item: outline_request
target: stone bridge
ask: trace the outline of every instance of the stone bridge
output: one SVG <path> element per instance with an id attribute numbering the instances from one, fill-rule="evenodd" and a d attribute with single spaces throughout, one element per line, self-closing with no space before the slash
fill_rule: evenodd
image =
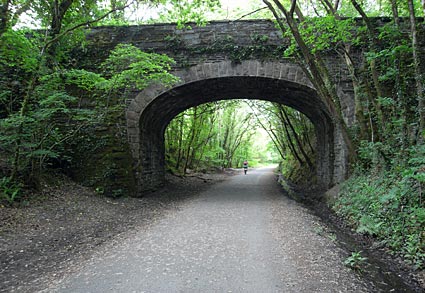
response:
<path id="1" fill-rule="evenodd" d="M 126 97 L 127 101 L 126 117 L 128 142 L 133 164 L 133 174 L 139 193 L 163 183 L 165 173 L 164 144 L 164 132 L 169 122 L 179 113 L 189 108 L 203 103 L 225 99 L 256 99 L 277 102 L 291 107 L 306 115 L 315 126 L 317 141 L 317 179 L 322 185 L 328 187 L 345 179 L 348 171 L 348 151 L 340 132 L 340 127 L 299 65 L 292 60 L 283 57 L 283 52 L 288 45 L 288 40 L 282 38 L 280 32 L 271 21 L 260 20 L 256 21 L 231 21 L 213 22 L 203 27 L 194 27 L 190 30 L 178 30 L 173 24 L 162 24 L 121 27 L 100 27 L 92 30 L 87 38 L 96 45 L 89 46 L 81 62 L 87 67 L 96 67 L 107 55 L 110 50 L 120 43 L 130 43 L 146 51 L 167 54 L 177 61 L 172 73 L 181 78 L 179 82 L 170 89 L 154 83 L 141 92 L 135 92 Z M 354 104 L 352 83 L 343 61 L 334 53 L 330 52 L 324 57 L 333 76 L 338 93 L 341 99 L 345 122 L 349 127 L 354 121 Z"/>

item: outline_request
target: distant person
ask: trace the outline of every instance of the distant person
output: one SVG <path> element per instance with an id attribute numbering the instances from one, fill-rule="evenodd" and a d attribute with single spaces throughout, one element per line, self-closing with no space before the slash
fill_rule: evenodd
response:
<path id="1" fill-rule="evenodd" d="M 247 174 L 248 166 L 248 162 L 246 159 L 243 163 L 244 174 L 246 175 Z"/>

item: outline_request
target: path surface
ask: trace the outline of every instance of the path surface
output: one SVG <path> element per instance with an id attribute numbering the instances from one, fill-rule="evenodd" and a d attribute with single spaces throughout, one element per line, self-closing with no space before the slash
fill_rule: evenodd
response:
<path id="1" fill-rule="evenodd" d="M 178 210 L 174 210 L 147 226 L 135 231 L 124 240 L 100 249 L 91 260 L 84 264 L 75 272 L 64 279 L 53 283 L 45 292 L 369 292 L 373 292 L 372 285 L 363 283 L 356 274 L 342 264 L 344 258 L 331 238 L 317 232 L 323 229 L 318 219 L 296 203 L 284 197 L 276 182 L 271 169 L 249 170 L 248 175 L 237 175 L 226 181 L 215 185 L 195 199 L 184 202 Z"/>

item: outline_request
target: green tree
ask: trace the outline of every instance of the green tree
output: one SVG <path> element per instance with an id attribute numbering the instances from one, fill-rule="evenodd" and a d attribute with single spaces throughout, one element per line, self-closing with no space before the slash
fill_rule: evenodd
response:
<path id="1" fill-rule="evenodd" d="M 425 131 L 425 96 L 424 75 L 421 68 L 421 61 L 419 55 L 418 41 L 417 32 L 417 23 L 415 13 L 415 8 L 413 0 L 408 0 L 409 13 L 410 17 L 410 28 L 412 43 L 411 42 L 412 49 L 413 63 L 415 75 L 416 87 L 417 98 L 418 102 L 419 122 L 419 141 L 424 143 Z"/>
<path id="2" fill-rule="evenodd" d="M 12 28 L 19 20 L 20 16 L 28 10 L 31 2 L 33 2 L 29 0 L 2 0 L 0 3 L 0 37 L 8 30 Z"/>
<path id="3" fill-rule="evenodd" d="M 166 149 L 168 165 L 170 169 L 180 173 L 186 173 L 188 169 L 196 171 L 203 170 L 213 167 L 240 167 L 243 160 L 256 154 L 253 148 L 253 139 L 257 126 L 251 112 L 242 101 L 234 100 L 209 103 L 192 108 L 178 115 L 169 125 L 166 132 Z"/>
<path id="4" fill-rule="evenodd" d="M 314 174 L 315 166 L 315 162 L 314 158 L 315 154 L 315 139 L 314 128 L 312 124 L 304 115 L 293 109 L 277 103 L 272 103 L 258 101 L 248 103 L 255 114 L 257 122 L 268 134 L 280 155 L 282 163 L 282 170 L 286 178 L 296 181 L 303 177 L 311 177 L 304 174 Z"/>
<path id="5" fill-rule="evenodd" d="M 339 110 L 338 98 L 329 86 L 326 68 L 321 68 L 320 55 L 329 50 L 336 50 L 346 63 L 353 81 L 357 122 L 347 133 L 353 138 L 357 168 L 353 177 L 344 185 L 341 198 L 337 200 L 334 208 L 348 219 L 357 229 L 359 233 L 369 234 L 381 239 L 391 249 L 419 268 L 424 266 L 424 246 L 423 229 L 418 228 L 423 221 L 423 202 L 422 198 L 423 174 L 422 160 L 423 156 L 423 86 L 424 82 L 422 68 L 423 59 L 418 52 L 418 34 L 422 28 L 416 16 L 425 13 L 417 1 L 399 1 L 395 0 L 381 1 L 376 3 L 352 0 L 342 1 L 309 1 L 314 9 L 305 14 L 305 1 L 279 1 L 264 1 L 273 13 L 282 31 L 289 31 L 294 40 L 290 53 L 304 66 L 321 97 L 333 108 L 327 97 L 332 97 L 335 103 L 335 109 Z M 303 160 L 303 154 L 295 142 L 286 146 L 300 165 Z M 352 46 L 361 48 L 364 58 L 356 63 L 350 51 Z M 392 21 L 385 24 L 379 23 L 372 16 L 389 16 Z M 409 17 L 409 23 L 401 22 L 401 17 Z M 284 131 L 288 137 L 293 133 L 288 128 Z M 319 19 L 313 18 L 313 15 L 323 16 Z M 406 38 L 406 32 L 410 32 L 410 38 Z M 360 17 L 361 23 L 353 18 Z"/>
<path id="6" fill-rule="evenodd" d="M 305 37 L 302 33 L 306 20 L 296 0 L 292 0 L 289 7 L 284 5 L 281 1 L 275 0 L 272 3 L 266 0 L 262 1 L 267 5 L 272 12 L 280 28 L 284 33 L 288 27 L 297 47 L 297 54 L 295 56 L 300 63 L 307 75 L 314 85 L 319 95 L 328 107 L 330 111 L 338 122 L 344 140 L 349 149 L 350 155 L 353 156 L 353 148 L 351 139 L 348 134 L 342 115 L 340 101 L 328 69 L 325 64 L 320 53 L 320 48 L 317 48 L 315 44 L 307 42 Z M 282 20 L 285 19 L 286 23 Z"/>
<path id="7" fill-rule="evenodd" d="M 202 25 L 206 23 L 207 19 L 204 14 L 213 13 L 216 9 L 220 7 L 220 0 L 210 0 L 206 1 L 202 0 L 189 0 L 185 1 L 175 0 L 167 0 L 164 4 L 159 15 L 159 22 L 177 22 L 177 27 L 182 28 L 186 27 L 190 28 L 189 23 L 194 23 Z"/>
<path id="8" fill-rule="evenodd" d="M 83 129 L 90 127 L 103 119 L 112 111 L 123 113 L 124 101 L 115 101 L 116 108 L 110 103 L 118 87 L 122 90 L 129 87 L 142 89 L 150 82 L 158 80 L 168 85 L 177 79 L 167 73 L 172 60 L 166 56 L 145 53 L 132 46 L 118 46 L 104 63 L 104 75 L 74 68 L 69 56 L 70 48 L 84 40 L 83 26 L 105 18 L 116 10 L 103 11 L 97 10 L 96 2 L 58 1 L 48 2 L 31 2 L 30 8 L 37 13 L 40 23 L 48 25 L 48 34 L 43 35 L 38 31 L 13 30 L 8 24 L 1 37 L 0 48 L 1 55 L 0 62 L 1 82 L 0 93 L 0 112 L 1 118 L 0 137 L 2 176 L 8 176 L 7 184 L 14 184 L 18 179 L 28 184 L 37 184 L 38 178 L 46 166 L 65 162 L 70 159 L 66 154 L 66 143 Z M 89 9 L 80 14 L 82 8 Z M 91 7 L 95 10 L 94 15 L 90 11 Z M 6 9 L 13 9 L 6 5 Z"/>

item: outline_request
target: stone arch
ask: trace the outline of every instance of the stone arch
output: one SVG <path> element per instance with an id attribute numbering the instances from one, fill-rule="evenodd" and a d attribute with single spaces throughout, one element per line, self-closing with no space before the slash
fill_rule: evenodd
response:
<path id="1" fill-rule="evenodd" d="M 152 85 L 139 93 L 129 104 L 126 114 L 129 144 L 135 164 L 134 169 L 140 192 L 156 187 L 163 182 L 165 173 L 164 144 L 164 133 L 168 124 L 176 115 L 189 108 L 208 102 L 226 99 L 258 99 L 281 103 L 291 107 L 306 115 L 315 126 L 317 139 L 317 175 L 320 183 L 327 187 L 344 179 L 347 166 L 347 161 L 345 148 L 341 146 L 342 140 L 339 135 L 340 129 L 326 107 L 317 94 L 311 82 L 300 67 L 294 64 L 278 62 L 262 62 L 250 60 L 235 64 L 229 61 L 200 64 L 186 69 L 172 72 L 180 78 L 180 82 L 171 88 L 166 88 L 161 85 Z"/>

